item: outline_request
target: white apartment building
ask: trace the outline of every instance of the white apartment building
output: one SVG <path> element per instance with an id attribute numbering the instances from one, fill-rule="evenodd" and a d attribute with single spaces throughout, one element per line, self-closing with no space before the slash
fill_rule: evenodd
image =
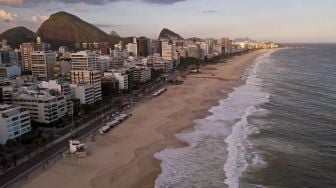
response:
<path id="1" fill-rule="evenodd" d="M 126 46 L 126 47 L 128 54 L 132 54 L 133 56 L 137 56 L 138 54 L 137 44 L 135 43 L 128 43 Z"/>
<path id="2" fill-rule="evenodd" d="M 107 71 L 110 67 L 111 57 L 109 56 L 98 56 L 96 62 L 96 70 L 100 71 L 103 76 L 103 74 L 106 70 Z"/>
<path id="3" fill-rule="evenodd" d="M 111 56 L 115 59 L 123 59 L 127 57 L 128 55 L 128 51 L 126 50 L 116 49 L 112 51 Z"/>
<path id="4" fill-rule="evenodd" d="M 29 111 L 27 110 L 22 109 L 20 106 L 14 105 L 0 104 L 0 144 L 6 144 L 7 140 L 10 139 L 14 139 L 22 135 L 31 131 L 31 125 Z"/>
<path id="5" fill-rule="evenodd" d="M 110 68 L 119 68 L 123 67 L 124 61 L 124 59 L 112 59 L 110 63 Z"/>
<path id="6" fill-rule="evenodd" d="M 137 82 L 142 83 L 149 81 L 151 78 L 151 70 L 150 68 L 137 66 L 133 69 L 132 73 L 133 79 L 133 81 Z"/>
<path id="7" fill-rule="evenodd" d="M 66 99 L 64 95 L 54 95 L 56 96 L 51 95 L 46 91 L 40 91 L 28 90 L 24 89 L 24 90 L 13 95 L 13 103 L 21 106 L 25 110 L 29 110 L 30 116 L 32 121 L 45 124 L 49 124 L 58 120 L 62 118 L 66 115 L 67 111 L 66 104 Z"/>
<path id="8" fill-rule="evenodd" d="M 87 51 L 89 50 L 85 51 L 81 51 L 74 53 L 71 54 L 72 64 L 72 70 L 93 70 L 95 69 L 96 61 L 96 53 L 91 51 Z"/>
<path id="9" fill-rule="evenodd" d="M 216 45 L 212 48 L 215 48 L 213 49 L 216 54 L 217 52 L 217 55 L 221 55 L 225 53 L 223 50 L 222 46 L 220 45 Z"/>
<path id="10" fill-rule="evenodd" d="M 163 40 L 162 42 L 161 40 L 162 48 L 162 57 L 164 60 L 168 60 L 172 61 L 173 59 L 173 45 L 168 41 Z"/>
<path id="11" fill-rule="evenodd" d="M 102 99 L 101 78 L 101 72 L 99 71 L 81 70 L 72 70 L 70 74 L 71 82 L 73 84 L 88 84 L 93 86 L 94 88 L 94 100 L 95 102 L 103 100 Z"/>
<path id="12" fill-rule="evenodd" d="M 210 53 L 209 47 L 207 43 L 205 42 L 201 42 L 200 45 L 200 49 L 203 51 L 203 55 L 208 57 L 208 56 Z"/>
<path id="13" fill-rule="evenodd" d="M 116 80 L 117 82 L 118 80 L 118 86 L 119 90 L 127 90 L 129 87 L 129 76 L 124 69 L 111 69 L 105 72 L 104 73 L 104 78 L 111 78 Z"/>
<path id="14" fill-rule="evenodd" d="M 74 89 L 75 94 L 75 98 L 79 99 L 81 104 L 93 104 L 95 101 L 94 91 L 94 87 L 92 85 L 84 84 L 73 84 L 69 85 Z"/>
<path id="15" fill-rule="evenodd" d="M 173 61 L 165 60 L 161 58 L 163 57 L 155 56 L 150 56 L 146 58 L 145 58 L 142 60 L 143 64 L 155 70 L 163 70 L 165 72 L 170 72 L 174 69 L 174 65 Z"/>
<path id="16" fill-rule="evenodd" d="M 201 51 L 198 45 L 194 44 L 190 45 L 188 45 L 188 57 L 192 57 L 197 59 L 201 59 L 202 58 L 201 55 L 202 57 Z"/>
<path id="17" fill-rule="evenodd" d="M 69 74 L 72 68 L 71 61 L 61 60 L 63 61 L 59 61 L 55 64 L 54 69 L 55 77 L 60 76 L 64 76 Z"/>
<path id="18" fill-rule="evenodd" d="M 56 63 L 56 52 L 50 51 L 37 51 L 39 52 L 34 51 L 36 52 L 31 52 L 30 56 L 31 58 L 31 69 L 33 76 L 35 76 L 40 80 L 46 80 L 53 79 L 54 77 L 54 66 Z"/>
<path id="19" fill-rule="evenodd" d="M 113 77 L 115 77 L 118 81 L 120 91 L 121 90 L 127 90 L 128 88 L 128 75 L 124 73 L 119 72 L 115 72 L 114 74 L 113 72 Z"/>
<path id="20" fill-rule="evenodd" d="M 67 104 L 67 112 L 70 116 L 72 114 L 73 110 L 73 104 L 72 99 L 75 98 L 75 94 L 73 90 L 71 88 L 69 83 L 62 83 L 57 80 L 49 80 L 48 82 L 46 81 L 42 81 L 39 85 L 40 88 L 44 88 L 50 90 L 54 90 L 65 96 Z"/>

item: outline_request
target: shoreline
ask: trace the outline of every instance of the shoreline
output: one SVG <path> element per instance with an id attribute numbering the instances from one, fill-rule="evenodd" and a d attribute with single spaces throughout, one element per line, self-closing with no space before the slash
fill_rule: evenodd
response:
<path id="1" fill-rule="evenodd" d="M 188 74 L 182 85 L 178 86 L 169 86 L 168 91 L 164 94 L 133 109 L 131 118 L 106 135 L 97 137 L 96 141 L 92 142 L 87 142 L 90 155 L 86 158 L 79 160 L 72 158 L 65 158 L 52 167 L 25 184 L 24 187 L 50 187 L 50 185 L 65 187 L 154 187 L 156 179 L 161 172 L 160 161 L 154 158 L 154 154 L 161 151 L 166 148 L 176 148 L 188 146 L 188 144 L 175 138 L 175 134 L 184 131 L 192 131 L 194 128 L 193 120 L 197 119 L 201 119 L 211 114 L 208 110 L 213 106 L 218 105 L 219 100 L 225 98 L 236 87 L 244 83 L 241 78 L 248 66 L 252 64 L 257 57 L 268 51 L 265 50 L 259 50 L 240 56 L 236 56 L 229 59 L 227 63 L 222 63 L 203 66 L 201 74 Z"/>

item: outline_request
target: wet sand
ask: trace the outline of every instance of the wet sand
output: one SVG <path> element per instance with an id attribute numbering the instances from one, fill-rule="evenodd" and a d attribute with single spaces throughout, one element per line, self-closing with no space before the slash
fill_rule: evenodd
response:
<path id="1" fill-rule="evenodd" d="M 72 187 L 92 187 L 99 188 L 122 187 L 146 188 L 154 187 L 155 180 L 161 172 L 160 166 L 160 162 L 154 158 L 154 153 L 161 151 L 165 148 L 176 147 L 182 147 L 186 144 L 176 139 L 175 134 L 183 130 L 192 129 L 194 119 L 204 118 L 209 114 L 208 109 L 218 104 L 218 100 L 223 98 L 233 90 L 233 88 L 243 83 L 241 77 L 248 66 L 260 55 L 267 51 L 260 50 L 241 56 L 237 56 L 227 60 L 227 63 L 220 63 L 203 67 L 201 74 L 188 74 L 182 85 L 173 86 L 169 86 L 168 91 L 162 95 L 147 102 L 139 105 L 130 112 L 134 115 L 125 122 L 111 131 L 107 134 L 102 136 L 98 135 L 94 142 L 88 141 L 89 156 L 80 160 L 75 158 L 68 157 L 62 160 L 55 165 L 25 184 L 24 187 L 30 188 L 49 187 L 47 188 Z"/>

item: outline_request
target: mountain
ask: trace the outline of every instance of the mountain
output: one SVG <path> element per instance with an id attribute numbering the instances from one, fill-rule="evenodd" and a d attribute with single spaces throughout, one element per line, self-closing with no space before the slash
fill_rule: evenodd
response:
<path id="1" fill-rule="evenodd" d="M 89 23 L 84 21 L 78 17 L 68 13 L 62 11 L 51 15 L 47 20 L 43 22 L 39 29 L 37 30 L 36 35 L 42 38 L 42 41 L 46 42 L 51 44 L 52 48 L 56 49 L 60 46 L 64 45 L 73 48 L 77 42 L 109 42 L 110 44 L 114 44 L 122 40 L 122 37 L 109 35 L 95 26 Z"/>
<path id="2" fill-rule="evenodd" d="M 247 37 L 245 38 L 240 38 L 234 39 L 234 41 L 239 42 L 255 42 L 255 41 Z"/>
<path id="3" fill-rule="evenodd" d="M 7 40 L 9 45 L 13 48 L 19 48 L 21 43 L 26 42 L 34 42 L 35 40 L 35 33 L 28 29 L 24 27 L 20 26 L 21 27 L 17 27 L 10 29 L 9 29 L 0 34 L 0 40 L 5 39 Z"/>
<path id="4" fill-rule="evenodd" d="M 120 37 L 120 35 L 115 31 L 111 31 L 110 34 L 112 36 Z"/>
<path id="5" fill-rule="evenodd" d="M 169 39 L 176 38 L 180 40 L 183 40 L 183 38 L 178 34 L 166 28 L 165 28 L 160 32 L 159 39 Z"/>
<path id="6" fill-rule="evenodd" d="M 189 41 L 198 42 L 203 42 L 204 40 L 200 38 L 196 37 L 194 37 L 186 39 Z"/>

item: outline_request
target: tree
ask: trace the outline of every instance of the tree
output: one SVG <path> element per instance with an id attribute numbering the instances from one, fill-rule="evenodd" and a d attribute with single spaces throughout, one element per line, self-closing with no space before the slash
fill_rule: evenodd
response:
<path id="1" fill-rule="evenodd" d="M 83 104 L 82 106 L 85 114 L 88 114 L 94 110 L 95 110 L 95 109 L 94 105 L 90 104 Z"/>
<path id="2" fill-rule="evenodd" d="M 14 166 L 18 165 L 17 164 L 18 156 L 15 154 L 13 154 L 12 157 L 12 161 Z"/>
<path id="3" fill-rule="evenodd" d="M 3 171 L 5 171 L 7 169 L 9 165 L 7 159 L 4 157 L 3 156 L 0 162 L 1 166 L 3 167 Z"/>

